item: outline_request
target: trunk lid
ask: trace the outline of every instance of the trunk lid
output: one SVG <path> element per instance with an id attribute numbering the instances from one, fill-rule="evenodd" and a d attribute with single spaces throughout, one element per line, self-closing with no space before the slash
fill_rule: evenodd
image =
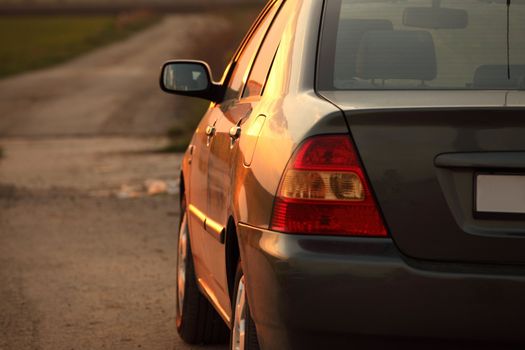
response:
<path id="1" fill-rule="evenodd" d="M 498 213 L 484 216 L 476 210 L 477 175 L 525 175 L 525 92 L 515 91 L 340 91 L 321 93 L 344 111 L 351 133 L 393 240 L 404 254 L 414 258 L 440 261 L 515 264 L 525 264 L 525 215 Z"/>

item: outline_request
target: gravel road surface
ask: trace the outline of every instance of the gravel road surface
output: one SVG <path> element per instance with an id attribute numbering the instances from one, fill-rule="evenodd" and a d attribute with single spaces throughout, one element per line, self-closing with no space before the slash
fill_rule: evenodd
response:
<path id="1" fill-rule="evenodd" d="M 229 24 L 212 16 L 183 15 L 167 17 L 163 22 L 125 41 L 99 50 L 65 65 L 0 81 L 0 145 L 4 151 L 0 163 L 0 350 L 121 349 L 202 349 L 219 350 L 227 347 L 189 347 L 178 338 L 175 328 L 175 293 L 176 235 L 179 215 L 176 192 L 180 155 L 152 152 L 167 143 L 162 135 L 178 116 L 177 100 L 159 93 L 156 82 L 160 62 L 173 57 L 184 57 L 193 37 L 213 28 L 218 31 Z M 146 194 L 153 180 L 166 185 L 165 193 L 155 196 Z"/>

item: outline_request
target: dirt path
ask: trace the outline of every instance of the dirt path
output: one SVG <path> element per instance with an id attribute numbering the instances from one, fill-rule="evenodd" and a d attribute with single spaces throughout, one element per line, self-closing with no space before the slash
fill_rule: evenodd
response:
<path id="1" fill-rule="evenodd" d="M 177 101 L 160 93 L 156 85 L 159 64 L 167 58 L 184 56 L 192 36 L 202 34 L 212 26 L 219 29 L 226 24 L 213 17 L 170 16 L 160 24 L 124 42 L 105 48 L 60 67 L 16 77 L 0 82 L 0 142 L 5 154 L 0 161 L 0 350 L 121 349 L 202 349 L 185 345 L 176 335 L 174 319 L 176 233 L 178 224 L 177 185 L 180 155 L 156 153 L 150 151 L 159 148 L 167 141 L 161 135 L 177 116 Z M 145 195 L 145 183 L 155 179 L 169 185 L 168 193 L 156 196 Z M 225 349 L 221 346 L 204 349 Z"/>
<path id="2" fill-rule="evenodd" d="M 141 135 L 164 134 L 173 123 L 173 119 L 177 114 L 175 98 L 162 93 L 158 88 L 158 77 L 160 66 L 163 61 L 176 57 L 185 58 L 195 38 L 205 33 L 212 25 L 215 31 L 224 30 L 228 23 L 215 17 L 194 15 L 168 16 L 162 23 L 128 40 L 102 49 L 64 65 L 54 68 L 11 78 L 0 82 L 0 136 L 15 136 L 130 135 Z"/>

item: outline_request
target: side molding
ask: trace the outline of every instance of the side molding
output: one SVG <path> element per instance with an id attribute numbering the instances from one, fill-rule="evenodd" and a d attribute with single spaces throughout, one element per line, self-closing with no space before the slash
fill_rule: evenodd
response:
<path id="1" fill-rule="evenodd" d="M 207 232 L 219 242 L 219 243 L 224 244 L 225 240 L 225 227 L 221 226 L 220 224 L 209 218 L 201 211 L 198 208 L 191 204 L 189 204 L 188 208 L 191 215 L 192 215 L 199 220 L 206 232 Z"/>

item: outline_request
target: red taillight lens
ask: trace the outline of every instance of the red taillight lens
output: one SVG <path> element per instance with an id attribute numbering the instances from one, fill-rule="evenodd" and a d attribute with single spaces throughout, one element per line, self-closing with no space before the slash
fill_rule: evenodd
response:
<path id="1" fill-rule="evenodd" d="M 330 135 L 313 137 L 305 141 L 299 148 L 291 160 L 281 181 L 275 202 L 271 225 L 271 229 L 278 231 L 290 233 L 367 236 L 373 236 L 384 237 L 388 235 L 355 150 L 348 135 Z"/>

